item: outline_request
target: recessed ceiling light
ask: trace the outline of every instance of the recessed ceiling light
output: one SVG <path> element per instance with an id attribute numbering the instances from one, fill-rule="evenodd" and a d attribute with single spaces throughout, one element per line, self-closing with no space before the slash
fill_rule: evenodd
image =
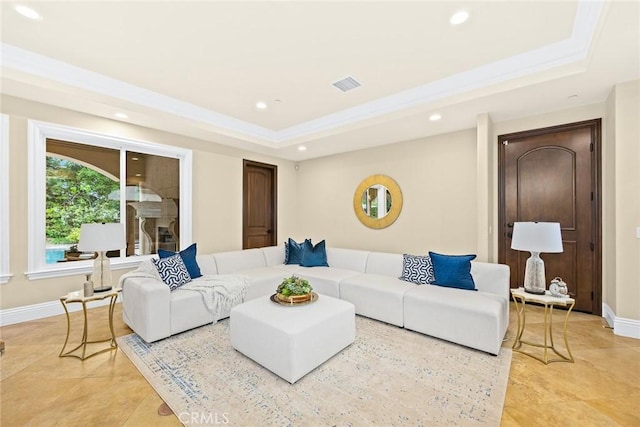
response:
<path id="1" fill-rule="evenodd" d="M 120 112 L 117 112 L 113 115 L 117 118 L 123 119 L 127 119 L 128 117 L 128 115 L 124 113 Z"/>
<path id="2" fill-rule="evenodd" d="M 256 108 L 261 109 L 266 109 L 267 107 L 267 106 L 266 102 L 262 101 L 260 101 L 256 103 Z"/>
<path id="3" fill-rule="evenodd" d="M 140 159 L 137 157 L 132 157 L 131 160 L 133 161 L 137 161 Z"/>
<path id="4" fill-rule="evenodd" d="M 469 12 L 465 10 L 460 10 L 452 15 L 450 19 L 450 24 L 453 25 L 459 25 L 463 23 L 468 20 L 469 16 Z"/>
<path id="5" fill-rule="evenodd" d="M 40 14 L 30 7 L 23 5 L 15 5 L 15 10 L 21 15 L 27 18 L 34 20 L 40 20 L 43 18 Z"/>
<path id="6" fill-rule="evenodd" d="M 306 146 L 298 146 L 298 150 L 301 151 L 306 151 L 307 147 L 306 149 Z"/>
<path id="7" fill-rule="evenodd" d="M 438 121 L 442 118 L 441 114 L 437 113 L 433 113 L 429 118 L 430 121 Z"/>
<path id="8" fill-rule="evenodd" d="M 136 177 L 140 177 L 143 175 L 140 173 L 136 173 L 135 175 Z"/>

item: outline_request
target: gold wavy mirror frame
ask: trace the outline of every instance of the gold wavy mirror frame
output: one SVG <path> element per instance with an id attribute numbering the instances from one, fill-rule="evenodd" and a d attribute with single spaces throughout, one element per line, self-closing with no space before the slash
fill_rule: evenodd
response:
<path id="1" fill-rule="evenodd" d="M 357 188 L 354 195 L 353 202 L 354 211 L 358 219 L 366 226 L 373 229 L 382 229 L 388 227 L 396 221 L 400 214 L 402 208 L 403 200 L 402 193 L 397 183 L 391 178 L 385 175 L 376 174 L 370 176 L 363 180 Z"/>

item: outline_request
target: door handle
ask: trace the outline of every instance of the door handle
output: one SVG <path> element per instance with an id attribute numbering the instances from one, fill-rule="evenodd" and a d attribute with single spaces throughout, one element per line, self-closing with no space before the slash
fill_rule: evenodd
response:
<path id="1" fill-rule="evenodd" d="M 273 231 L 269 229 L 267 230 L 266 231 L 267 234 L 271 234 L 272 232 Z"/>
<path id="2" fill-rule="evenodd" d="M 508 238 L 512 238 L 513 233 L 510 231 L 506 233 L 506 237 Z"/>
<path id="3" fill-rule="evenodd" d="M 505 225 L 509 228 L 513 228 L 514 227 L 514 223 L 512 222 L 510 222 Z"/>

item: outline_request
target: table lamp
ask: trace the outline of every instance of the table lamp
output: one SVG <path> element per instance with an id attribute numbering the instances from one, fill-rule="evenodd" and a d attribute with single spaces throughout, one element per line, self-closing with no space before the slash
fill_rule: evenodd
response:
<path id="1" fill-rule="evenodd" d="M 529 251 L 531 254 L 526 263 L 524 283 L 524 290 L 529 293 L 536 294 L 544 294 L 546 289 L 546 284 L 544 263 L 540 256 L 540 252 L 549 253 L 558 253 L 563 252 L 560 224 L 555 222 L 515 222 L 514 225 L 511 248 L 515 250 L 524 251 Z"/>
<path id="2" fill-rule="evenodd" d="M 120 223 L 94 223 L 81 225 L 78 247 L 80 251 L 98 252 L 98 257 L 94 260 L 92 277 L 95 292 L 103 292 L 111 289 L 111 279 L 110 260 L 106 255 L 106 251 L 120 249 L 124 248 L 125 244 L 124 231 L 124 226 Z"/>

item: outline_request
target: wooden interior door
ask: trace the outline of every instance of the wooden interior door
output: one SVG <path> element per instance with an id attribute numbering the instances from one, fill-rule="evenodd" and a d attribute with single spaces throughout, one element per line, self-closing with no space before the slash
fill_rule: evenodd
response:
<path id="1" fill-rule="evenodd" d="M 564 252 L 555 254 L 540 254 L 545 263 L 547 288 L 551 279 L 559 275 L 567 283 L 570 294 L 576 299 L 576 310 L 601 315 L 601 283 L 600 164 L 601 119 L 499 136 L 499 189 L 500 195 L 499 224 L 502 228 L 499 240 L 499 262 L 507 264 L 511 267 L 511 287 L 523 286 L 525 265 L 530 253 L 510 249 L 513 223 L 525 221 L 560 222 Z"/>
<path id="2" fill-rule="evenodd" d="M 276 245 L 277 233 L 277 166 L 248 160 L 244 160 L 243 169 L 243 249 L 257 248 Z"/>

